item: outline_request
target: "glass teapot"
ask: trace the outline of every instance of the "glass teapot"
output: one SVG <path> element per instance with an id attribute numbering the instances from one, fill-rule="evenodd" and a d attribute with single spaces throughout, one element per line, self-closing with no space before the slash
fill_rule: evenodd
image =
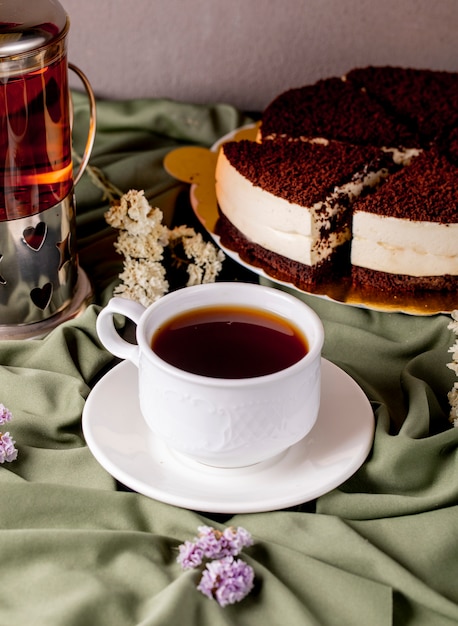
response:
<path id="1" fill-rule="evenodd" d="M 0 339 L 43 335 L 63 320 L 75 316 L 87 302 L 90 294 L 90 283 L 78 264 L 76 244 L 74 186 L 79 180 L 88 162 L 95 136 L 95 98 L 86 76 L 76 67 L 67 62 L 67 37 L 69 30 L 69 18 L 57 0 L 5 0 L 1 3 L 0 22 Z M 78 169 L 74 170 L 72 155 L 72 110 L 68 82 L 68 68 L 78 73 L 89 96 L 90 108 L 89 132 L 85 150 Z"/>

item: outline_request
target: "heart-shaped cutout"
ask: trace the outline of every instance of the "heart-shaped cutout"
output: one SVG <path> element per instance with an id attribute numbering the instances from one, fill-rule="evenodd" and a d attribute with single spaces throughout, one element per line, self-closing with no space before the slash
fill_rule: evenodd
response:
<path id="1" fill-rule="evenodd" d="M 0 285 L 6 285 L 7 283 L 6 279 L 1 275 L 0 276 Z M 3 259 L 3 256 L 4 255 L 0 254 L 0 263 Z"/>
<path id="2" fill-rule="evenodd" d="M 39 222 L 35 227 L 31 226 L 26 228 L 23 232 L 23 240 L 28 247 L 34 251 L 39 251 L 43 245 L 46 238 L 47 232 L 47 225 L 43 222 Z"/>
<path id="3" fill-rule="evenodd" d="M 60 261 L 58 269 L 60 271 L 67 262 L 71 260 L 70 239 L 71 236 L 69 232 L 66 237 L 60 242 L 56 243 L 56 247 L 58 248 L 60 256 Z"/>
<path id="4" fill-rule="evenodd" d="M 53 287 L 52 283 L 47 282 L 42 288 L 38 287 L 33 289 L 30 293 L 31 300 L 36 306 L 42 310 L 46 309 L 50 303 L 53 293 Z"/>

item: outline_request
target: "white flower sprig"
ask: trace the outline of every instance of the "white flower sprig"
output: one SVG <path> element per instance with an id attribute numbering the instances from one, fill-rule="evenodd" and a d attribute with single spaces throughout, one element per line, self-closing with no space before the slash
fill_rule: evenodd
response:
<path id="1" fill-rule="evenodd" d="M 16 460 L 18 452 L 15 446 L 15 442 L 8 431 L 4 433 L 0 432 L 0 464 Z M 0 404 L 0 425 L 10 422 L 12 418 L 12 413 L 2 404 Z"/>
<path id="2" fill-rule="evenodd" d="M 201 234 L 186 226 L 180 226 L 170 229 L 162 223 L 163 215 L 161 210 L 150 206 L 142 191 L 130 190 L 104 214 L 107 223 L 120 231 L 115 246 L 116 251 L 124 256 L 123 271 L 119 276 L 122 283 L 115 288 L 114 294 L 140 302 L 143 306 L 147 306 L 161 297 L 170 289 L 164 264 L 164 254 L 167 247 L 172 260 L 176 267 L 186 266 L 188 279 L 186 286 L 214 281 L 221 269 L 225 254 L 216 248 L 212 243 L 204 241 Z"/>
<path id="3" fill-rule="evenodd" d="M 448 398 L 450 405 L 450 421 L 453 423 L 454 427 L 458 427 L 458 382 L 455 382 L 452 389 L 448 394 Z M 447 367 L 453 370 L 458 377 L 458 338 L 453 345 L 449 348 L 448 352 L 452 353 L 453 362 L 447 363 Z M 451 314 L 453 320 L 448 324 L 448 329 L 451 330 L 458 336 L 458 310 L 454 310 Z"/>

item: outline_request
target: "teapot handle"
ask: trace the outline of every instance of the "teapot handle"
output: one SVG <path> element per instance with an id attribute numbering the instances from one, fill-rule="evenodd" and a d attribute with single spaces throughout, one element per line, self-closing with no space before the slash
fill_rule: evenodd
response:
<path id="1" fill-rule="evenodd" d="M 83 156 L 82 157 L 78 171 L 76 173 L 74 180 L 74 186 L 78 183 L 88 163 L 91 154 L 95 139 L 96 129 L 96 105 L 95 96 L 89 81 L 85 74 L 76 66 L 70 62 L 67 67 L 77 74 L 84 86 L 89 98 L 90 112 L 89 129 L 88 136 Z"/>

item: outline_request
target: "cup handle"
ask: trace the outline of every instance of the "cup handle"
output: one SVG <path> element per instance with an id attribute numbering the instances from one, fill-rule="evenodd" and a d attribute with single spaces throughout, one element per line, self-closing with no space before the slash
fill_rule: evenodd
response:
<path id="1" fill-rule="evenodd" d="M 77 171 L 74 178 L 74 186 L 78 183 L 88 163 L 91 154 L 95 139 L 96 131 L 96 103 L 95 96 L 89 81 L 85 74 L 76 66 L 72 63 L 68 63 L 68 68 L 77 74 L 84 86 L 89 98 L 90 110 L 89 131 L 84 153 Z"/>
<path id="2" fill-rule="evenodd" d="M 134 301 L 118 297 L 114 297 L 109 302 L 106 307 L 101 310 L 97 318 L 96 325 L 97 332 L 100 340 L 106 349 L 116 356 L 122 359 L 128 359 L 138 367 L 139 363 L 139 349 L 138 345 L 130 343 L 122 338 L 117 331 L 114 322 L 114 316 L 118 314 L 122 315 L 138 325 L 139 321 L 146 308 Z"/>

